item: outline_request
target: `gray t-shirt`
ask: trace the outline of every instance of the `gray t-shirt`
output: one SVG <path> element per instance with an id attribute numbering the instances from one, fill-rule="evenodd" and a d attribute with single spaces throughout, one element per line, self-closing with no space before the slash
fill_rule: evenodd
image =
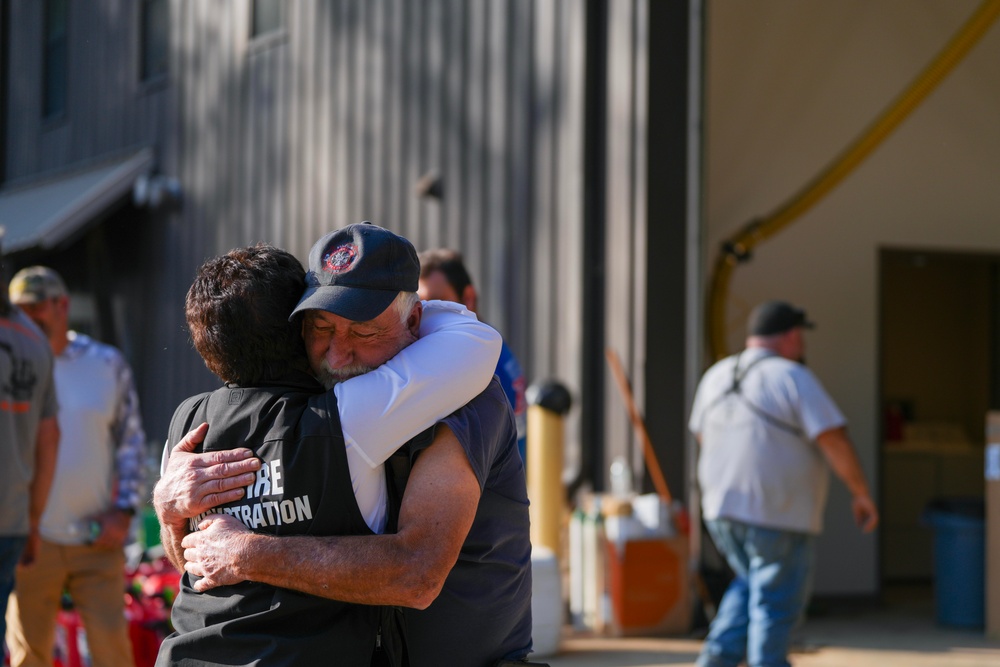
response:
<path id="1" fill-rule="evenodd" d="M 820 534 L 829 483 L 828 466 L 814 440 L 820 433 L 845 425 L 845 418 L 812 372 L 803 365 L 780 357 L 765 349 L 751 348 L 741 354 L 723 359 L 708 370 L 698 386 L 688 427 L 702 440 L 697 474 L 702 493 L 702 512 L 705 519 L 727 518 L 754 525 L 813 534 Z M 739 391 L 731 391 L 737 360 L 741 369 L 747 369 L 739 384 Z"/>
<path id="2" fill-rule="evenodd" d="M 23 536 L 29 533 L 29 487 L 34 476 L 36 443 L 39 421 L 56 415 L 58 408 L 53 377 L 53 357 L 49 343 L 37 326 L 15 306 L 8 317 L 0 317 L 0 448 L 4 462 L 0 467 L 0 536 Z"/>

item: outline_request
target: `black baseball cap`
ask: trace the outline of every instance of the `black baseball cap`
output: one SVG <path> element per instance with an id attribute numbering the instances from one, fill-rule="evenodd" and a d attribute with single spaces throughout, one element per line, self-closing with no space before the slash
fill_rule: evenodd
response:
<path id="1" fill-rule="evenodd" d="M 747 325 L 748 335 L 757 336 L 765 336 L 778 334 L 786 332 L 796 327 L 814 328 L 814 324 L 808 320 L 805 311 L 786 302 L 777 300 L 763 302 L 754 308 L 749 316 Z"/>
<path id="2" fill-rule="evenodd" d="M 328 234 L 315 243 L 310 251 L 306 281 L 306 290 L 292 314 L 311 309 L 323 310 L 353 321 L 369 321 L 380 315 L 394 300 L 401 291 L 414 292 L 418 289 L 420 266 L 415 247 L 406 239 L 367 221 L 357 224 L 353 224 Z"/>

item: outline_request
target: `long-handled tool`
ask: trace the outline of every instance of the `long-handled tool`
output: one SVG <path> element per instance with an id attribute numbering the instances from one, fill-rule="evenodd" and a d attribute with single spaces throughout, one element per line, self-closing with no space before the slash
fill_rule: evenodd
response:
<path id="1" fill-rule="evenodd" d="M 643 451 L 647 469 L 657 492 L 667 504 L 671 503 L 672 497 L 654 451 L 643 420 L 637 409 L 629 383 L 616 353 L 610 348 L 606 348 L 606 357 L 615 377 L 624 400 L 634 428 L 643 446 Z"/>
<path id="2" fill-rule="evenodd" d="M 645 424 L 638 410 L 627 378 L 617 355 L 611 348 L 606 348 L 606 357 L 615 377 L 634 428 L 643 445 L 643 449 L 646 465 L 655 488 L 662 499 L 668 504 L 673 500 L 652 446 Z M 692 573 L 697 595 L 702 604 L 702 610 L 709 622 L 713 619 L 717 611 L 717 607 L 700 573 L 696 570 Z"/>

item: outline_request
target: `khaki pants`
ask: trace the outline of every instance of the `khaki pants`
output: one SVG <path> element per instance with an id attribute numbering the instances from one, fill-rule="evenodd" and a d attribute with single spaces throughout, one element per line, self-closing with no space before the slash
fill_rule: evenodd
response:
<path id="1" fill-rule="evenodd" d="M 124 556 L 121 550 L 100 549 L 90 546 L 66 546 L 54 544 L 43 540 L 35 562 L 30 567 L 17 567 L 15 589 L 10 598 L 7 613 L 7 641 L 12 667 L 52 667 L 56 620 L 63 590 L 68 591 L 83 623 L 94 667 L 134 667 L 127 622 L 124 616 Z"/>

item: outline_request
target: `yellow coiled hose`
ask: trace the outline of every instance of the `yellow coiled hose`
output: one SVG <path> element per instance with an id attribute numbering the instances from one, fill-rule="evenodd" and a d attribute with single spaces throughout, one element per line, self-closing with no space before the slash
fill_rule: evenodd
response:
<path id="1" fill-rule="evenodd" d="M 1000 0 L 986 0 L 939 54 L 918 77 L 863 134 L 815 178 L 781 207 L 767 217 L 753 220 L 722 244 L 710 278 L 705 328 L 712 359 L 719 359 L 726 356 L 726 325 L 725 312 L 729 285 L 735 266 L 749 258 L 750 250 L 760 242 L 776 234 L 798 218 L 832 190 L 872 152 L 938 85 L 968 53 L 985 33 L 1000 14 Z"/>

